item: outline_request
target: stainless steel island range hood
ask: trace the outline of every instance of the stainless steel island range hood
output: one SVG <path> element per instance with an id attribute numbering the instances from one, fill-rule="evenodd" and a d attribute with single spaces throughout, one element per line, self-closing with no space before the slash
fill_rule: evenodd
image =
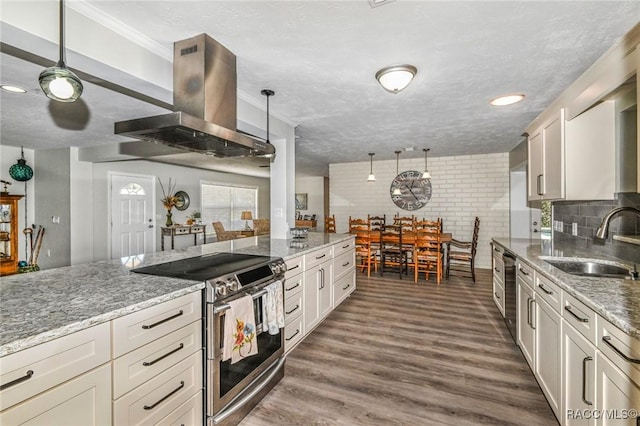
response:
<path id="1" fill-rule="evenodd" d="M 275 155 L 275 147 L 264 140 L 236 131 L 237 121 L 237 90 L 236 57 L 232 52 L 206 34 L 202 34 L 191 38 L 174 43 L 173 88 L 174 112 L 166 114 L 118 122 L 115 123 L 115 134 L 167 145 L 186 150 L 221 157 L 267 157 Z"/>

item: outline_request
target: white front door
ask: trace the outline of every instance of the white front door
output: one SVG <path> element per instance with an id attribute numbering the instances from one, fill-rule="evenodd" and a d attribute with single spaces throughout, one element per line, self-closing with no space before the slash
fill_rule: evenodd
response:
<path id="1" fill-rule="evenodd" d="M 155 234 L 154 221 L 155 213 L 154 209 L 155 203 L 155 176 L 129 175 L 110 173 L 111 203 L 111 258 L 116 259 L 155 251 Z"/>

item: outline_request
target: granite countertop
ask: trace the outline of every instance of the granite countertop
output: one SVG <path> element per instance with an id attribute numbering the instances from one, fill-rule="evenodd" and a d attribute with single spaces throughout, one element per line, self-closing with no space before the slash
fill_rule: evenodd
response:
<path id="1" fill-rule="evenodd" d="M 631 262 L 611 257 L 604 257 L 566 243 L 558 243 L 547 240 L 510 239 L 497 238 L 492 240 L 515 255 L 560 286 L 564 290 L 589 307 L 597 313 L 631 336 L 640 339 L 640 281 L 624 279 L 579 276 L 566 273 L 544 261 L 544 257 L 555 257 L 603 260 L 609 263 L 623 264 L 628 267 L 632 267 Z"/>
<path id="2" fill-rule="evenodd" d="M 272 239 L 268 236 L 252 237 L 190 247 L 186 249 L 160 252 L 86 264 L 2 277 L 0 287 L 0 356 L 4 356 L 166 301 L 203 289 L 205 285 L 201 282 L 133 273 L 130 269 L 206 254 L 228 252 L 263 255 L 287 259 L 352 238 L 350 234 L 327 234 L 310 232 L 305 240 Z"/>

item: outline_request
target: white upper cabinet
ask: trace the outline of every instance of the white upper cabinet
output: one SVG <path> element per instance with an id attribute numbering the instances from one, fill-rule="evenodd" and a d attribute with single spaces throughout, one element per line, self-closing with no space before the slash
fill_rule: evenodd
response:
<path id="1" fill-rule="evenodd" d="M 528 150 L 529 154 L 528 187 L 528 197 L 529 201 L 538 200 L 556 200 L 564 198 L 564 160 L 565 128 L 564 109 L 560 109 L 558 113 L 533 133 L 529 138 Z"/>

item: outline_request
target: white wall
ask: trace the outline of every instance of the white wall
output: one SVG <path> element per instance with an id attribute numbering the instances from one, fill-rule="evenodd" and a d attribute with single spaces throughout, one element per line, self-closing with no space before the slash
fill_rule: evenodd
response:
<path id="1" fill-rule="evenodd" d="M 299 210 L 300 214 L 305 215 L 311 215 L 315 214 L 318 221 L 317 231 L 324 232 L 324 176 L 319 176 L 317 177 L 297 177 L 295 181 L 295 193 L 306 193 L 308 197 L 308 206 L 307 210 Z"/>
<path id="2" fill-rule="evenodd" d="M 461 240 L 471 240 L 475 215 L 481 219 L 476 265 L 481 268 L 490 268 L 491 254 L 489 243 L 492 237 L 509 237 L 509 153 L 493 154 L 429 158 L 429 170 L 432 175 L 432 184 L 433 194 L 430 202 L 423 208 L 413 213 L 420 218 L 443 218 L 444 232 L 452 232 L 454 238 Z M 370 162 L 330 164 L 330 211 L 336 216 L 337 232 L 347 232 L 349 216 L 366 218 L 368 214 L 375 215 L 386 214 L 388 219 L 397 214 L 404 215 L 412 213 L 399 209 L 391 200 L 389 189 L 392 180 L 396 174 L 396 159 L 373 162 L 373 170 L 377 182 L 367 183 Z M 411 170 L 423 171 L 424 165 L 424 158 L 400 160 L 400 171 Z"/>

